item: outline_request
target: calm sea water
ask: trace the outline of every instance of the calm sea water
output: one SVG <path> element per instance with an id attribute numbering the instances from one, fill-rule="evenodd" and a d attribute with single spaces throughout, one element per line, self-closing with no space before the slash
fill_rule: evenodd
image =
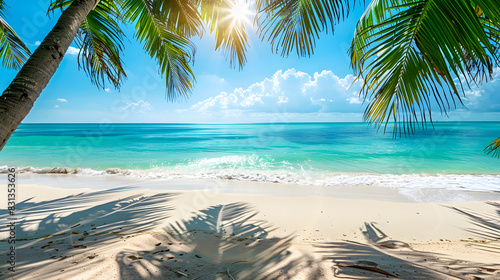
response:
<path id="1" fill-rule="evenodd" d="M 433 129 L 418 132 L 412 137 L 394 139 L 391 133 L 384 134 L 362 123 L 226 124 L 222 125 L 202 124 L 22 124 L 0 154 L 0 166 L 23 166 L 27 172 L 43 172 L 42 167 L 63 167 L 78 168 L 78 173 L 100 175 L 110 173 L 109 168 L 119 168 L 118 173 L 136 176 L 163 177 L 230 178 L 236 179 L 324 185 L 339 184 L 352 184 L 401 183 L 409 180 L 421 183 L 456 185 L 463 187 L 471 184 L 478 188 L 496 189 L 500 184 L 500 160 L 485 155 L 482 151 L 488 144 L 500 135 L 500 122 L 477 122 L 455 123 L 436 123 Z"/>

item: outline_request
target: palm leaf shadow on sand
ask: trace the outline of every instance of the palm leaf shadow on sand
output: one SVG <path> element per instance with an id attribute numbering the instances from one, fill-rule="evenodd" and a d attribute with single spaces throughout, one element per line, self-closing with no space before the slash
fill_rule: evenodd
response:
<path id="1" fill-rule="evenodd" d="M 493 253 L 500 254 L 500 203 L 494 202 L 485 202 L 493 208 L 493 213 L 479 213 L 453 207 L 449 207 L 453 210 L 467 217 L 473 226 L 465 230 L 482 239 L 478 240 L 471 239 L 469 245 L 471 247 Z"/>
<path id="2" fill-rule="evenodd" d="M 306 257 L 299 258 L 292 256 L 289 250 L 294 238 L 290 236 L 283 238 L 269 237 L 269 233 L 276 229 L 269 223 L 254 218 L 258 214 L 252 207 L 245 203 L 238 202 L 229 204 L 212 206 L 198 212 L 190 219 L 176 222 L 166 227 L 166 234 L 156 237 L 160 243 L 166 245 L 157 247 L 158 254 L 141 254 L 139 260 L 130 260 L 130 254 L 134 252 L 125 251 L 117 256 L 117 261 L 120 265 L 120 271 L 121 279 L 149 278 L 158 279 L 210 279 L 230 279 L 227 270 L 230 265 L 230 275 L 236 279 L 288 279 L 311 266 L 312 261 Z M 155 276 L 155 269 L 161 269 L 163 273 Z"/>
<path id="3" fill-rule="evenodd" d="M 324 259 L 330 260 L 334 264 L 332 268 L 335 277 L 349 279 L 386 279 L 390 277 L 374 270 L 360 270 L 358 266 L 380 270 L 402 279 L 494 279 L 499 276 L 498 272 L 500 268 L 500 264 L 483 264 L 463 261 L 454 259 L 449 256 L 428 252 L 413 250 L 410 245 L 401 241 L 393 240 L 377 227 L 376 223 L 366 223 L 360 230 L 368 243 L 364 243 L 352 241 L 330 242 L 316 244 L 316 253 L 322 255 Z"/>
<path id="4" fill-rule="evenodd" d="M 70 210 L 83 207 L 89 203 L 92 203 L 113 195 L 117 193 L 133 189 L 132 187 L 120 187 L 112 189 L 81 193 L 58 198 L 51 200 L 40 202 L 32 202 L 34 197 L 29 198 L 16 204 L 16 215 L 20 215 L 25 214 L 25 215 L 34 213 L 41 214 L 48 212 L 66 210 Z M 0 209 L 0 218 L 5 218 L 8 213 L 7 209 Z"/>
<path id="5" fill-rule="evenodd" d="M 36 202 L 31 202 L 31 198 L 17 204 L 16 215 L 21 218 L 17 222 L 16 244 L 17 252 L 17 260 L 16 278 L 20 279 L 34 269 L 39 270 L 40 279 L 50 279 L 50 275 L 57 272 L 50 264 L 61 261 L 67 263 L 66 272 L 84 267 L 92 264 L 95 255 L 119 241 L 125 236 L 151 230 L 167 218 L 171 209 L 169 205 L 172 195 L 168 194 L 160 194 L 149 196 L 139 195 L 123 195 L 123 198 L 115 199 L 120 193 L 133 189 L 125 187 L 115 189 L 78 194 L 48 201 Z M 1 264 L 0 269 L 6 272 L 5 264 Z M 3 213 L 1 218 L 5 219 L 7 214 Z M 6 237 L 4 230 L 1 236 Z M 82 255 L 91 256 L 87 258 Z"/>

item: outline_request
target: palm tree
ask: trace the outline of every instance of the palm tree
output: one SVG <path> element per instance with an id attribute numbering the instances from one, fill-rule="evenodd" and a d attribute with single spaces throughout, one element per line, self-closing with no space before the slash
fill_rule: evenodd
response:
<path id="1" fill-rule="evenodd" d="M 466 88 L 488 80 L 491 76 L 493 69 L 499 65 L 500 23 L 500 1 L 496 0 L 372 0 L 357 25 L 350 50 L 351 66 L 362 83 L 361 97 L 368 102 L 364 117 L 367 121 L 385 129 L 389 122 L 394 122 L 394 134 L 413 134 L 415 126 L 423 125 L 432 120 L 431 107 L 438 107 L 445 114 L 458 103 L 462 103 L 462 95 Z M 257 6 L 260 10 L 261 37 L 271 41 L 276 51 L 280 51 L 285 56 L 295 50 L 299 56 L 312 55 L 316 40 L 322 31 L 333 31 L 333 25 L 348 14 L 350 8 L 348 0 L 329 1 L 325 0 L 257 0 Z M 488 153 L 500 158 L 500 137 L 484 149 Z"/>
<path id="2" fill-rule="evenodd" d="M 156 60 L 161 74 L 166 77 L 167 97 L 172 99 L 189 94 L 196 79 L 189 65 L 195 53 L 195 47 L 188 37 L 203 35 L 205 22 L 210 28 L 210 32 L 215 32 L 216 49 L 222 49 L 229 58 L 232 68 L 237 65 L 241 68 L 246 63 L 247 37 L 242 20 L 234 16 L 232 12 L 236 5 L 236 0 L 60 0 L 52 0 L 49 11 L 59 9 L 63 12 L 54 27 L 24 65 L 0 98 L 0 151 L 5 146 L 6 142 L 32 108 L 35 102 L 56 71 L 71 43 L 75 40 L 80 49 L 78 57 L 79 67 L 85 71 L 93 83 L 100 88 L 105 88 L 106 82 L 118 89 L 126 76 L 121 58 L 124 35 L 119 24 L 126 23 L 134 25 L 137 39 L 143 44 L 144 51 Z M 21 65 L 23 60 L 16 60 L 16 56 L 12 56 L 13 65 Z"/>
<path id="3" fill-rule="evenodd" d="M 18 36 L 11 26 L 6 22 L 5 17 L 8 8 L 4 1 L 5 0 L 0 0 L 0 58 L 2 66 L 8 69 L 19 69 L 31 54 L 30 50 L 27 47 Z"/>

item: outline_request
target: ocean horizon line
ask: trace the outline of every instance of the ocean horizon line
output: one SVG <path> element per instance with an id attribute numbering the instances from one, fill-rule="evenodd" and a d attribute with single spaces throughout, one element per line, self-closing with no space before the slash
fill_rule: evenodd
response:
<path id="1" fill-rule="evenodd" d="M 118 124 L 144 124 L 175 125 L 248 125 L 271 124 L 335 124 L 363 124 L 372 125 L 368 122 L 334 122 L 336 121 L 328 122 L 303 122 L 297 121 L 299 122 L 245 122 L 231 123 L 199 122 L 171 122 L 173 123 L 165 122 L 166 123 L 160 122 L 109 122 L 105 123 L 93 122 L 53 122 L 35 123 L 37 122 L 22 123 L 20 124 L 31 125 L 58 124 Z M 415 122 L 415 125 L 420 125 L 425 124 L 430 125 L 438 123 L 500 123 L 500 121 L 434 121 L 432 122 Z M 394 123 L 390 122 L 389 125 Z"/>

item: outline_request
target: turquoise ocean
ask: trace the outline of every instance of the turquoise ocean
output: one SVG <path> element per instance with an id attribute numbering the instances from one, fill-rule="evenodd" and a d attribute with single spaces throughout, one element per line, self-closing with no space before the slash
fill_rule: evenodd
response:
<path id="1" fill-rule="evenodd" d="M 424 131 L 418 129 L 412 137 L 394 138 L 390 129 L 385 133 L 363 123 L 272 123 L 250 124 L 21 124 L 0 155 L 0 173 L 10 166 L 17 166 L 21 172 L 47 173 L 54 167 L 65 167 L 70 172 L 79 175 L 108 176 L 127 176 L 149 178 L 215 178 L 311 185 L 382 185 L 392 187 L 407 186 L 429 188 L 462 189 L 480 191 L 500 191 L 500 160 L 483 154 L 483 149 L 500 135 L 500 122 L 440 122 Z"/>

